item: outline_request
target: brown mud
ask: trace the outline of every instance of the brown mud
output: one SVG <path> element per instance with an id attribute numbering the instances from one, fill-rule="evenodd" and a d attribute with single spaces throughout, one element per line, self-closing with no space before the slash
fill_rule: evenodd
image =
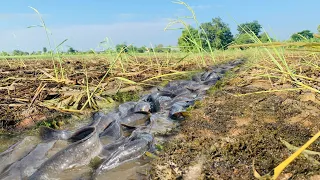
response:
<path id="1" fill-rule="evenodd" d="M 258 68 L 243 68 L 237 70 L 236 75 L 232 73 L 212 89 L 210 95 L 199 105 L 190 111 L 190 116 L 183 121 L 178 129 L 180 133 L 164 144 L 158 158 L 152 162 L 151 179 L 255 179 L 253 173 L 253 160 L 254 167 L 261 176 L 270 172 L 279 164 L 291 155 L 294 151 L 287 148 L 281 139 L 296 147 L 301 146 L 320 130 L 320 98 L 319 94 L 305 90 L 257 93 L 253 92 L 265 91 L 275 86 L 282 88 L 294 88 L 293 84 L 283 83 L 274 79 L 253 78 L 252 74 L 259 74 L 262 70 Z M 287 167 L 278 179 L 320 179 L 320 155 L 315 155 L 310 158 L 301 155 Z M 313 151 L 320 152 L 320 141 L 316 140 L 308 149 Z M 239 94 L 248 94 L 244 96 L 236 96 Z M 315 76 L 319 72 L 313 72 Z"/>
<path id="2" fill-rule="evenodd" d="M 121 57 L 105 78 L 100 84 L 90 102 L 85 108 L 81 110 L 88 98 L 88 92 L 93 93 L 99 83 L 109 69 L 113 59 L 105 57 L 101 56 L 81 57 L 63 57 L 61 67 L 56 59 L 55 62 L 56 68 L 54 71 L 52 60 L 48 59 L 20 60 L 0 60 L 0 129 L 5 130 L 21 130 L 27 128 L 33 127 L 41 122 L 46 121 L 48 126 L 58 128 L 64 124 L 64 120 L 69 118 L 71 114 L 88 114 L 88 112 L 96 111 L 102 108 L 110 107 L 114 106 L 114 102 L 123 102 L 138 99 L 137 94 L 146 88 L 163 81 L 182 77 L 180 76 L 170 76 L 146 82 L 148 85 L 127 83 L 114 77 L 118 77 L 128 79 L 135 82 L 139 82 L 149 78 L 163 74 L 194 70 L 195 66 L 191 63 L 181 63 L 177 64 L 178 58 L 168 61 L 160 58 L 136 57 Z M 58 78 L 56 78 L 55 71 L 57 71 Z"/>

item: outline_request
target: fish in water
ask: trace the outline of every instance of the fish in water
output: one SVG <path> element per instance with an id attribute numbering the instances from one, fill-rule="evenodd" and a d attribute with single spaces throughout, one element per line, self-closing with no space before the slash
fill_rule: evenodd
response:
<path id="1" fill-rule="evenodd" d="M 150 113 L 151 108 L 150 103 L 142 101 L 141 101 L 137 103 L 134 108 L 134 112 L 137 113 Z"/>
<path id="2" fill-rule="evenodd" d="M 73 133 L 72 131 L 64 130 L 59 130 L 44 126 L 40 126 L 39 130 L 39 134 L 42 140 L 46 141 L 53 140 L 65 140 L 69 139 L 72 135 Z"/>
<path id="3" fill-rule="evenodd" d="M 96 171 L 96 175 L 100 174 L 104 171 L 110 170 L 111 169 L 121 164 L 134 159 L 138 158 L 151 148 L 152 140 L 153 142 L 153 137 L 151 134 L 144 132 L 134 131 L 130 137 L 129 136 L 128 140 L 124 140 L 121 145 L 117 147 L 117 150 L 112 153 L 109 153 L 109 155 L 97 169 Z"/>
<path id="4" fill-rule="evenodd" d="M 199 73 L 200 74 L 196 74 L 192 76 L 192 80 L 196 82 L 201 82 L 201 74 Z"/>
<path id="5" fill-rule="evenodd" d="M 180 102 L 175 102 L 171 107 L 169 113 L 169 117 L 175 120 L 183 120 L 186 113 L 186 108 L 194 104 L 194 101 L 187 102 L 179 101 Z"/>
<path id="6" fill-rule="evenodd" d="M 134 127 L 142 125 L 146 125 L 147 121 L 148 121 L 150 116 L 149 114 L 141 113 L 132 113 L 134 114 L 130 114 L 122 119 L 120 120 L 121 124 L 127 126 Z"/>
<path id="7" fill-rule="evenodd" d="M 147 96 L 146 101 L 147 102 L 149 102 L 151 107 L 151 113 L 157 112 L 161 110 L 161 105 L 158 99 L 159 97 L 163 97 L 166 96 L 171 98 L 175 97 L 173 96 L 175 95 L 170 92 L 166 91 L 159 91 L 154 93 L 153 93 Z"/>
<path id="8" fill-rule="evenodd" d="M 25 179 L 26 178 L 33 174 L 40 166 L 40 165 L 48 159 L 46 156 L 47 152 L 53 147 L 56 142 L 57 141 L 51 141 L 47 143 L 41 143 L 36 146 L 31 152 L 22 159 L 12 164 L 5 172 L 0 175 L 0 179 L 5 180 Z"/>
<path id="9" fill-rule="evenodd" d="M 93 119 L 93 123 L 87 126 L 93 126 L 95 127 L 98 134 L 102 133 L 111 123 L 119 118 L 119 115 L 117 113 L 113 112 L 107 114 L 107 115 L 101 112 L 98 112 L 94 114 Z"/>
<path id="10" fill-rule="evenodd" d="M 119 139 L 118 140 L 103 147 L 103 148 L 100 154 L 99 155 L 100 158 L 104 158 L 104 159 L 108 158 L 122 146 L 124 146 L 124 145 L 128 140 L 128 138 L 123 137 Z"/>
<path id="11" fill-rule="evenodd" d="M 85 126 L 81 128 L 80 129 L 80 130 L 88 127 L 95 127 L 98 134 L 102 133 L 106 127 L 107 128 L 110 124 L 110 123 L 120 117 L 115 113 L 110 113 L 106 115 L 105 114 L 101 112 L 96 112 L 98 113 L 93 114 L 92 122 Z M 41 139 L 45 141 L 56 140 L 67 140 L 71 138 L 75 132 L 67 130 L 59 130 L 44 126 L 41 126 L 39 130 L 39 132 Z"/>
<path id="12" fill-rule="evenodd" d="M 32 136 L 27 136 L 22 140 L 18 142 L 10 147 L 5 151 L 1 153 L 0 154 L 0 174 L 4 171 L 13 163 L 19 160 L 25 156 L 36 147 L 39 142 L 39 138 Z"/>
<path id="13" fill-rule="evenodd" d="M 102 133 L 101 132 L 99 136 L 102 137 L 106 137 L 111 140 L 113 140 L 111 141 L 117 140 L 121 137 L 123 133 L 122 131 L 120 122 L 118 120 L 114 120 Z"/>
<path id="14" fill-rule="evenodd" d="M 124 103 L 120 105 L 119 104 L 118 110 L 121 118 L 122 118 L 133 112 L 134 108 L 137 103 L 135 102 L 127 102 L 125 103 Z"/>
<path id="15" fill-rule="evenodd" d="M 102 145 L 100 141 L 99 137 L 96 131 L 95 127 L 88 127 L 82 129 L 74 134 L 69 139 L 72 143 L 64 149 L 60 151 L 43 163 L 38 170 L 31 175 L 29 179 L 37 180 L 48 179 L 55 177 L 64 170 L 89 164 L 89 163 L 94 157 L 98 156 L 102 149 Z"/>

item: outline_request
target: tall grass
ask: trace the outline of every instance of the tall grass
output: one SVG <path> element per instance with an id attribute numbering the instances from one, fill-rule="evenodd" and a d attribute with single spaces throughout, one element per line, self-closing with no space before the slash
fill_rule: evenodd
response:
<path id="1" fill-rule="evenodd" d="M 259 76 L 265 77 L 283 79 L 288 82 L 293 84 L 297 88 L 292 88 L 279 90 L 277 89 L 265 91 L 264 92 L 290 91 L 293 90 L 307 90 L 319 93 L 320 91 L 318 87 L 307 84 L 308 81 L 319 82 L 319 80 L 313 77 L 309 77 L 306 75 L 302 74 L 297 71 L 297 67 L 287 60 L 285 54 L 288 54 L 286 47 L 298 46 L 303 48 L 308 47 L 316 48 L 320 47 L 320 43 L 316 43 L 311 41 L 307 42 L 297 42 L 293 43 L 287 42 L 272 42 L 270 37 L 268 35 L 269 43 L 262 43 L 258 37 L 247 27 L 240 27 L 248 34 L 255 43 L 253 44 L 248 44 L 234 45 L 229 47 L 232 48 L 247 47 L 256 49 L 261 52 L 262 55 L 267 56 L 267 58 L 263 58 L 267 65 L 259 66 L 256 64 L 253 65 L 258 67 L 266 69 L 271 74 L 264 74 Z M 281 173 L 287 166 L 310 146 L 320 135 L 320 131 L 316 134 L 307 142 L 300 148 L 296 150 L 293 154 L 277 166 L 273 171 L 268 174 L 261 176 L 255 169 L 253 164 L 254 176 L 259 179 L 277 179 Z M 319 66 L 315 63 L 311 61 L 307 61 L 305 65 L 311 68 L 311 71 L 318 69 L 319 71 Z M 314 60 L 319 61 L 319 57 L 314 53 L 312 53 L 307 56 L 313 56 Z M 301 73 L 301 67 L 299 67 L 300 71 Z M 261 92 L 254 92 L 257 93 L 263 93 Z"/>
<path id="2" fill-rule="evenodd" d="M 58 82 L 62 82 L 65 81 L 64 70 L 62 64 L 62 60 L 60 57 L 59 53 L 59 49 L 67 40 L 67 39 L 63 41 L 53 49 L 53 47 L 49 35 L 51 35 L 51 33 L 49 29 L 47 27 L 45 22 L 40 13 L 37 9 L 30 6 L 28 7 L 35 11 L 38 16 L 40 20 L 40 25 L 36 25 L 30 26 L 27 28 L 39 27 L 43 28 L 45 32 L 48 45 L 49 45 L 51 60 L 52 58 L 52 62 L 54 69 L 55 75 L 55 79 L 52 79 Z M 60 72 L 59 74 L 59 69 L 56 67 L 55 58 L 57 56 L 60 67 Z"/>
<path id="3" fill-rule="evenodd" d="M 205 66 L 207 65 L 205 59 L 205 54 L 209 54 L 213 63 L 215 62 L 215 57 L 214 50 L 208 38 L 208 36 L 206 32 L 202 27 L 198 20 L 194 11 L 191 6 L 190 6 L 186 3 L 183 1 L 180 0 L 172 2 L 177 4 L 182 5 L 188 9 L 191 14 L 191 16 L 186 16 L 178 17 L 175 19 L 170 21 L 165 28 L 165 32 L 167 30 L 180 30 L 182 29 L 187 31 L 190 37 L 184 40 L 189 41 L 194 45 L 195 49 L 196 47 L 197 52 L 200 56 L 202 61 L 202 65 Z M 188 24 L 187 20 L 191 20 L 195 23 L 198 30 L 196 37 L 191 33 L 190 28 L 190 24 Z M 206 51 L 203 47 L 201 34 L 203 34 L 205 38 L 204 40 L 207 44 L 209 48 L 209 52 Z M 172 26 L 179 24 L 183 26 L 182 28 L 175 28 Z"/>

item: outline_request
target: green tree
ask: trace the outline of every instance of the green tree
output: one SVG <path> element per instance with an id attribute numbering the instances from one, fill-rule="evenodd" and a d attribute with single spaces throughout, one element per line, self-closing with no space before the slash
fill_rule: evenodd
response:
<path id="1" fill-rule="evenodd" d="M 43 47 L 43 53 L 46 53 L 47 52 L 47 48 L 45 47 Z"/>
<path id="2" fill-rule="evenodd" d="M 252 32 L 257 36 L 258 36 L 261 31 L 262 26 L 260 25 L 258 21 L 254 20 L 256 21 L 250 22 L 248 22 L 240 24 L 237 28 L 237 29 L 239 33 L 240 34 L 244 34 Z"/>
<path id="3" fill-rule="evenodd" d="M 254 41 L 249 34 L 238 34 L 235 39 L 235 43 L 238 44 L 247 44 L 254 43 Z"/>
<path id="4" fill-rule="evenodd" d="M 309 39 L 313 38 L 313 33 L 309 30 L 303 30 L 303 31 L 293 34 L 291 37 L 292 40 L 298 42 L 296 41 L 300 41 L 305 39 Z"/>
<path id="5" fill-rule="evenodd" d="M 2 51 L 0 54 L 2 56 L 10 56 L 9 53 L 5 52 L 6 51 Z"/>
<path id="6" fill-rule="evenodd" d="M 138 49 L 137 47 L 133 45 L 129 45 L 127 48 L 128 52 L 135 53 L 139 50 Z"/>
<path id="7" fill-rule="evenodd" d="M 76 50 L 71 47 L 70 46 L 67 52 L 71 54 L 77 53 L 76 52 Z"/>
<path id="8" fill-rule="evenodd" d="M 233 36 L 228 25 L 229 24 L 224 23 L 220 17 L 216 18 L 213 18 L 211 22 L 209 22 L 201 24 L 201 28 L 202 27 L 206 34 L 206 36 L 203 32 L 201 36 L 203 40 L 203 45 L 206 50 L 209 50 L 209 46 L 208 43 L 210 43 L 211 47 L 215 49 L 226 49 L 228 44 L 230 44 L 233 40 Z"/>
<path id="9" fill-rule="evenodd" d="M 24 52 L 20 50 L 14 50 L 12 54 L 15 56 L 20 56 L 24 55 Z"/>
<path id="10" fill-rule="evenodd" d="M 270 37 L 267 33 L 261 33 L 263 34 L 259 35 L 259 38 L 262 43 L 271 42 L 269 41 L 273 42 L 276 41 L 274 39 Z"/>
<path id="11" fill-rule="evenodd" d="M 320 34 L 320 26 L 319 24 L 317 29 L 319 34 Z"/>
<path id="12" fill-rule="evenodd" d="M 128 52 L 128 46 L 124 43 L 122 44 L 117 44 L 116 47 L 116 51 L 118 52 L 122 52 L 120 51 L 124 52 Z"/>
<path id="13" fill-rule="evenodd" d="M 139 53 L 144 53 L 146 51 L 146 47 L 144 46 L 140 47 L 137 49 L 138 54 Z"/>
<path id="14" fill-rule="evenodd" d="M 160 52 L 165 52 L 166 51 L 166 47 L 165 49 L 164 46 L 161 44 L 157 45 L 156 45 L 155 49 L 154 47 L 155 52 L 162 53 Z"/>
<path id="15" fill-rule="evenodd" d="M 199 37 L 199 31 L 191 26 L 187 26 L 182 32 L 182 35 L 179 37 L 178 42 L 179 47 L 182 52 L 195 52 L 197 49 L 196 45 L 197 46 L 202 46 L 201 40 Z"/>

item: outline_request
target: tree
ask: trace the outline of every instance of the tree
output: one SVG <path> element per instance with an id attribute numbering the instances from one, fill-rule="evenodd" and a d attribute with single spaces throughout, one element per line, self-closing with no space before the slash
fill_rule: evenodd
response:
<path id="1" fill-rule="evenodd" d="M 233 40 L 233 36 L 228 25 L 229 24 L 224 23 L 220 17 L 212 19 L 212 22 L 209 22 L 201 24 L 201 26 L 204 31 L 201 35 L 201 36 L 203 40 L 203 45 L 206 50 L 209 50 L 209 44 L 207 43 L 210 43 L 211 47 L 215 49 L 226 49 L 228 44 L 230 44 Z"/>
<path id="2" fill-rule="evenodd" d="M 320 34 L 320 26 L 319 24 L 317 29 L 319 34 Z"/>
<path id="3" fill-rule="evenodd" d="M 139 53 L 144 53 L 146 50 L 146 48 L 147 47 L 143 46 L 137 49 L 138 54 Z"/>
<path id="4" fill-rule="evenodd" d="M 6 51 L 2 51 L 0 54 L 2 56 L 10 56 L 9 53 L 5 52 Z"/>
<path id="5" fill-rule="evenodd" d="M 43 53 L 46 53 L 47 52 L 47 48 L 45 47 L 43 47 Z"/>
<path id="6" fill-rule="evenodd" d="M 235 43 L 238 44 L 245 44 L 254 43 L 254 41 L 249 34 L 238 34 L 235 39 Z"/>
<path id="7" fill-rule="evenodd" d="M 270 37 L 267 33 L 261 33 L 263 34 L 259 35 L 259 38 L 262 43 L 270 42 L 271 40 L 271 42 L 276 41 L 274 39 Z"/>
<path id="8" fill-rule="evenodd" d="M 291 39 L 294 41 L 300 41 L 305 39 L 309 39 L 313 38 L 313 33 L 309 30 L 303 30 L 303 31 L 296 33 L 291 36 Z"/>
<path id="9" fill-rule="evenodd" d="M 25 54 L 26 53 L 20 50 L 14 50 L 13 53 L 14 56 L 21 56 Z"/>
<path id="10" fill-rule="evenodd" d="M 260 25 L 258 21 L 254 20 L 256 21 L 251 22 L 247 22 L 239 25 L 237 29 L 239 33 L 240 34 L 244 34 L 253 32 L 257 37 L 261 31 L 262 26 Z"/>
<path id="11" fill-rule="evenodd" d="M 161 53 L 162 52 L 168 52 L 169 50 L 170 49 L 166 48 L 161 44 L 158 45 L 154 48 L 155 52 Z"/>
<path id="12" fill-rule="evenodd" d="M 122 52 L 120 51 L 124 52 L 128 52 L 128 48 L 126 44 L 124 43 L 122 44 L 117 44 L 116 47 L 116 51 L 118 52 Z"/>
<path id="13" fill-rule="evenodd" d="M 182 32 L 182 35 L 179 37 L 178 42 L 179 47 L 182 52 L 195 52 L 197 49 L 196 45 L 197 46 L 202 46 L 201 40 L 199 36 L 200 36 L 199 31 L 191 26 L 187 26 Z"/>
<path id="14" fill-rule="evenodd" d="M 128 52 L 135 53 L 137 52 L 138 48 L 137 47 L 133 45 L 129 45 L 127 48 Z"/>
<path id="15" fill-rule="evenodd" d="M 70 46 L 67 52 L 72 54 L 76 52 L 76 50 L 75 50 L 71 47 Z"/>

